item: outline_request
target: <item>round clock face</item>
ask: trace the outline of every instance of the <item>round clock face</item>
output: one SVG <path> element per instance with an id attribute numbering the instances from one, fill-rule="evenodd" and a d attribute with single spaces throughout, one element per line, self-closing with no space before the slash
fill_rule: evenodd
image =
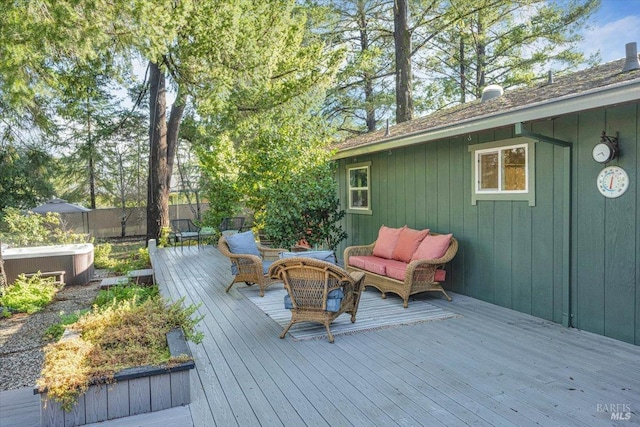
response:
<path id="1" fill-rule="evenodd" d="M 620 196 L 625 193 L 629 186 L 629 176 L 625 170 L 616 166 L 610 166 L 603 169 L 599 174 L 597 178 L 597 187 L 601 194 L 608 198 L 615 198 Z"/>
<path id="2" fill-rule="evenodd" d="M 592 152 L 592 156 L 595 161 L 601 163 L 605 163 L 609 161 L 613 158 L 613 151 L 612 147 L 608 144 L 602 142 L 595 145 Z"/>

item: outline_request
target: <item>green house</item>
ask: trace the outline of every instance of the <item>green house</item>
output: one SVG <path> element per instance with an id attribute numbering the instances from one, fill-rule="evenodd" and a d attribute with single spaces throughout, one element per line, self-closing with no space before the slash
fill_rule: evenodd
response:
<path id="1" fill-rule="evenodd" d="M 569 326 L 640 345 L 640 189 L 640 66 L 634 44 L 627 44 L 627 58 L 553 79 L 552 75 L 536 86 L 507 91 L 490 86 L 481 99 L 344 141 L 337 146 L 339 195 L 347 214 L 343 225 L 349 235 L 346 246 L 373 242 L 381 225 L 396 227 L 404 225 L 454 234 L 461 246 L 448 268 L 446 289 Z"/>

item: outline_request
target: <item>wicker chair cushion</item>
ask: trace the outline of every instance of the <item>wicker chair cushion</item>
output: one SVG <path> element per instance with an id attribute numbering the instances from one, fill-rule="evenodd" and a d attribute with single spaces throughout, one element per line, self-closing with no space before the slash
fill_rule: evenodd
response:
<path id="1" fill-rule="evenodd" d="M 379 230 L 378 236 L 373 251 L 373 255 L 387 259 L 391 259 L 402 230 L 407 227 L 406 225 L 401 228 L 392 228 L 382 225 Z"/>
<path id="2" fill-rule="evenodd" d="M 253 232 L 249 230 L 249 231 L 226 236 L 226 241 L 228 245 L 230 252 L 236 254 L 247 254 L 259 256 L 261 255 L 258 249 Z"/>
<path id="3" fill-rule="evenodd" d="M 444 255 L 449 247 L 452 235 L 453 234 L 443 234 L 439 235 L 427 235 L 417 248 L 410 260 L 429 259 L 439 259 Z"/>
<path id="4" fill-rule="evenodd" d="M 416 230 L 409 228 L 404 228 L 401 232 L 398 241 L 394 250 L 392 258 L 396 260 L 407 262 L 407 263 L 411 261 L 413 255 L 420 244 L 429 233 L 429 229 L 420 230 Z"/>
<path id="5" fill-rule="evenodd" d="M 330 250 L 323 250 L 319 251 L 315 251 L 293 252 L 284 252 L 280 253 L 279 257 L 282 258 L 303 257 L 316 259 L 332 263 L 337 264 L 336 256 L 334 252 Z"/>
<path id="6" fill-rule="evenodd" d="M 327 300 L 327 311 L 334 312 L 339 311 L 341 306 L 341 302 L 344 297 L 344 293 L 342 289 L 335 289 L 328 293 Z M 293 305 L 290 297 L 288 294 L 284 298 L 284 303 L 285 309 L 293 309 Z"/>

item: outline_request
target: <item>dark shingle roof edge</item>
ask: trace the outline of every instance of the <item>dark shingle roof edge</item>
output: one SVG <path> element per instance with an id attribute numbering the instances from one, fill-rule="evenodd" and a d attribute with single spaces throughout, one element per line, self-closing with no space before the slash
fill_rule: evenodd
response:
<path id="1" fill-rule="evenodd" d="M 440 139 L 455 137 L 489 129 L 507 126 L 518 123 L 550 118 L 582 111 L 640 100 L 640 69 L 621 74 L 624 58 L 564 76 L 553 83 L 540 84 L 536 86 L 507 91 L 502 96 L 483 103 L 478 100 L 450 108 L 391 127 L 388 136 L 384 129 L 345 140 L 336 145 L 337 152 L 333 158 L 338 159 L 369 153 L 377 152 Z"/>

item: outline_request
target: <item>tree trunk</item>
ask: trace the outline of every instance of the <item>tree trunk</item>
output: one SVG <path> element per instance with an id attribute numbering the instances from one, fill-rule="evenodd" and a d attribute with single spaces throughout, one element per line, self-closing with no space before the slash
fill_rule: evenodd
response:
<path id="1" fill-rule="evenodd" d="M 466 101 L 466 77 L 465 54 L 465 48 L 464 37 L 460 34 L 459 49 L 460 63 L 459 67 L 460 79 L 460 90 L 461 92 L 460 97 L 460 101 L 463 105 Z"/>
<path id="2" fill-rule="evenodd" d="M 178 96 L 172 107 L 168 124 L 166 118 L 166 88 L 165 77 L 158 66 L 150 61 L 150 145 L 147 214 L 147 240 L 160 238 L 163 228 L 169 228 L 169 196 L 171 185 L 171 179 L 180 125 L 186 104 L 178 92 Z"/>
<path id="3" fill-rule="evenodd" d="M 365 71 L 363 75 L 365 101 L 364 105 L 365 107 L 367 131 L 372 132 L 376 130 L 375 104 L 374 101 L 373 76 L 370 71 Z M 357 5 L 358 9 L 358 21 L 360 36 L 360 48 L 363 53 L 369 51 L 369 37 L 367 29 L 367 19 L 364 8 L 364 1 L 359 1 Z"/>
<path id="4" fill-rule="evenodd" d="M 408 25 L 408 0 L 394 0 L 394 31 L 396 74 L 396 122 L 399 123 L 411 120 L 413 116 L 412 89 L 411 52 L 411 36 Z"/>
<path id="5" fill-rule="evenodd" d="M 169 189 L 167 185 L 167 174 L 168 170 L 167 163 L 167 133 L 166 110 L 166 94 L 165 77 L 157 64 L 150 62 L 150 124 L 149 139 L 150 143 L 147 212 L 147 240 L 152 239 L 158 240 L 161 235 L 162 227 L 169 227 L 168 201 Z"/>
<path id="6" fill-rule="evenodd" d="M 484 40 L 484 26 L 479 16 L 477 27 L 477 35 L 479 41 L 476 47 L 477 64 L 476 79 L 476 96 L 479 100 L 482 95 L 482 91 L 484 88 L 486 83 L 485 81 L 486 73 L 485 75 L 486 65 L 486 46 Z"/>

